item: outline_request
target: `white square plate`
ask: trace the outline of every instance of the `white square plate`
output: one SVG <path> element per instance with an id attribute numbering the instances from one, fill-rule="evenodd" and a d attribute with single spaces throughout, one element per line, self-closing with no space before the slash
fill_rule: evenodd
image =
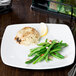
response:
<path id="1" fill-rule="evenodd" d="M 63 42 L 66 42 L 69 46 L 63 49 L 64 50 L 60 52 L 62 55 L 67 56 L 63 59 L 59 59 L 53 58 L 53 60 L 48 62 L 43 61 L 39 63 L 35 64 L 25 64 L 25 62 L 28 58 L 28 54 L 30 53 L 29 49 L 36 47 L 38 46 L 36 45 L 33 46 L 33 45 L 27 47 L 22 45 L 17 44 L 14 39 L 14 36 L 15 38 L 17 32 L 24 27 L 28 26 L 33 27 L 37 30 L 40 31 L 40 24 L 36 24 L 38 23 L 34 24 L 18 24 L 7 26 L 6 30 L 5 31 L 2 39 L 1 50 L 1 57 L 4 64 L 15 67 L 27 69 L 52 69 L 66 66 L 70 65 L 74 62 L 75 56 L 75 46 L 74 39 L 72 33 L 70 29 L 67 25 L 61 24 L 47 24 L 48 28 L 48 33 L 45 37 L 41 38 L 40 42 L 46 41 L 44 40 L 47 38 L 52 40 L 56 39 L 60 41 L 63 40 Z"/>

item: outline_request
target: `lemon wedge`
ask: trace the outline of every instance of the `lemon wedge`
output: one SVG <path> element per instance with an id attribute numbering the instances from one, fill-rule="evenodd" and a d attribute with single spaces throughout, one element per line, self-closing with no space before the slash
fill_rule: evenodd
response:
<path id="1" fill-rule="evenodd" d="M 40 26 L 41 36 L 42 37 L 46 36 L 48 32 L 48 28 L 46 24 L 42 22 L 41 24 L 40 22 Z"/>

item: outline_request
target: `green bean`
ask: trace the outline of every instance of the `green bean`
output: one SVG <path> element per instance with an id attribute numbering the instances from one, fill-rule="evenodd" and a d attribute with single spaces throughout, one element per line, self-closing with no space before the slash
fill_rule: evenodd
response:
<path id="1" fill-rule="evenodd" d="M 60 51 L 62 49 L 54 49 L 50 51 L 50 53 L 57 52 L 55 51 Z"/>
<path id="2" fill-rule="evenodd" d="M 47 45 L 42 47 L 38 49 L 33 52 L 32 52 L 27 56 L 32 56 L 33 55 L 39 51 L 44 49 L 48 46 L 51 44 L 49 44 Z"/>
<path id="3" fill-rule="evenodd" d="M 45 41 L 46 43 L 48 39 L 46 39 Z"/>
<path id="4" fill-rule="evenodd" d="M 57 56 L 58 56 L 62 59 L 64 59 L 64 56 L 57 52 L 55 52 Z"/>
<path id="5" fill-rule="evenodd" d="M 52 53 L 50 54 L 56 58 L 61 59 L 62 59 L 65 57 L 57 52 L 54 53 Z"/>
<path id="6" fill-rule="evenodd" d="M 37 63 L 40 58 L 41 58 L 41 54 L 43 54 L 47 51 L 46 50 L 45 48 L 43 52 L 41 51 L 35 55 L 39 55 L 40 57 L 36 59 L 33 63 L 33 64 Z"/>
<path id="7" fill-rule="evenodd" d="M 48 61 L 52 61 L 52 59 L 48 59 Z"/>
<path id="8" fill-rule="evenodd" d="M 37 63 L 40 58 L 42 57 L 41 54 L 43 54 L 44 54 L 46 50 L 42 51 L 44 52 L 39 52 L 40 54 L 36 54 L 40 56 L 33 62 L 33 64 Z"/>
<path id="9" fill-rule="evenodd" d="M 28 61 L 24 62 L 27 64 L 31 63 L 35 60 L 41 55 L 45 53 L 43 52 L 47 51 L 45 50 L 42 52 L 38 52 L 40 53 L 36 54 L 36 56 Z"/>
<path id="10" fill-rule="evenodd" d="M 69 45 L 66 43 L 62 43 L 62 45 L 61 43 L 62 47 L 67 47 Z"/>
<path id="11" fill-rule="evenodd" d="M 39 55 L 40 57 L 40 55 L 45 53 L 46 51 L 46 49 L 42 50 L 44 51 L 41 50 L 36 53 L 36 55 Z"/>
<path id="12" fill-rule="evenodd" d="M 49 45 L 49 41 L 48 43 L 46 38 L 45 42 L 39 44 L 37 45 L 42 47 L 33 48 L 35 49 L 30 49 L 30 54 L 27 56 L 31 56 L 35 54 L 35 56 L 31 59 L 30 60 L 25 62 L 27 64 L 29 64 L 33 62 L 33 64 L 37 64 L 36 63 L 41 61 L 45 59 L 46 61 L 46 62 L 51 60 L 53 59 L 49 59 L 49 54 L 54 57 L 59 59 L 63 59 L 65 57 L 58 52 L 60 51 L 64 48 L 62 47 L 65 47 L 69 45 L 66 43 L 62 43 L 62 41 L 58 42 L 55 41 L 57 40 L 53 40 L 51 45 L 50 43 Z M 46 48 L 47 47 L 49 48 Z M 42 55 L 43 54 L 45 55 Z"/>
<path id="13" fill-rule="evenodd" d="M 69 45 L 66 43 L 62 43 L 62 41 L 58 42 L 60 43 L 55 44 L 55 46 L 53 46 L 53 50 L 55 48 L 60 48 L 67 47 Z"/>
<path id="14" fill-rule="evenodd" d="M 56 42 L 57 41 L 53 40 L 52 44 L 51 44 L 45 53 L 38 61 L 39 62 L 44 58 L 46 57 L 46 54 L 47 56 L 49 52 L 52 47 Z"/>
<path id="15" fill-rule="evenodd" d="M 54 53 L 51 53 L 52 56 L 56 58 L 61 59 L 60 57 L 55 55 Z"/>
<path id="16" fill-rule="evenodd" d="M 41 57 L 40 55 L 33 63 L 34 64 L 36 64 Z"/>
<path id="17" fill-rule="evenodd" d="M 31 53 L 32 52 L 42 47 L 36 47 L 38 48 L 30 49 Z"/>
<path id="18" fill-rule="evenodd" d="M 28 61 L 24 62 L 27 64 L 31 63 L 39 57 L 37 54 L 36 56 Z"/>
<path id="19" fill-rule="evenodd" d="M 45 58 L 46 62 L 48 61 L 48 54 Z"/>
<path id="20" fill-rule="evenodd" d="M 35 50 L 34 52 L 32 52 L 28 55 L 29 57 L 33 55 L 39 51 L 41 49 L 39 49 Z"/>
<path id="21" fill-rule="evenodd" d="M 27 56 L 31 56 L 38 52 L 40 49 L 41 51 L 41 47 L 39 48 L 32 51 L 34 52 L 32 52 Z"/>
<path id="22" fill-rule="evenodd" d="M 36 45 L 41 46 L 43 46 L 50 43 L 46 42 L 44 42 Z"/>

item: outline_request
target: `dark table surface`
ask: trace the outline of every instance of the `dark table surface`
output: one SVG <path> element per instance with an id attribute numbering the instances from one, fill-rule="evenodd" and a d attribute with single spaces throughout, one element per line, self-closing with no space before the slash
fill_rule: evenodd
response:
<path id="1" fill-rule="evenodd" d="M 1 40 L 5 29 L 6 27 L 7 26 L 11 24 L 17 24 L 21 23 L 19 24 L 24 23 L 38 23 L 42 22 L 51 23 L 64 23 L 68 25 L 69 27 L 73 27 L 73 31 L 72 31 L 75 37 L 76 32 L 75 31 L 75 27 L 76 27 L 74 22 L 74 25 L 71 25 L 69 22 L 71 21 L 67 22 L 66 20 L 64 21 L 60 19 L 53 17 L 52 16 L 47 14 L 34 11 L 33 12 L 30 8 L 30 6 L 32 2 L 32 0 L 13 0 L 13 4 L 12 7 L 13 11 L 9 13 L 4 15 L 0 15 L 0 43 L 1 45 Z M 67 76 L 67 74 L 70 70 L 74 64 L 71 65 L 67 67 L 58 69 L 46 70 L 34 70 L 20 69 L 11 67 L 4 64 L 3 63 L 1 59 L 1 56 L 0 59 L 0 76 Z"/>

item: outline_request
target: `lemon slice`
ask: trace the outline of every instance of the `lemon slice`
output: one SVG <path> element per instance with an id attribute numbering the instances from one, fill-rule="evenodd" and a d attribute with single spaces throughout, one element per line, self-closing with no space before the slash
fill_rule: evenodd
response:
<path id="1" fill-rule="evenodd" d="M 48 32 L 48 28 L 46 24 L 42 22 L 43 23 L 40 23 L 41 34 L 41 38 L 42 37 L 46 36 Z"/>

